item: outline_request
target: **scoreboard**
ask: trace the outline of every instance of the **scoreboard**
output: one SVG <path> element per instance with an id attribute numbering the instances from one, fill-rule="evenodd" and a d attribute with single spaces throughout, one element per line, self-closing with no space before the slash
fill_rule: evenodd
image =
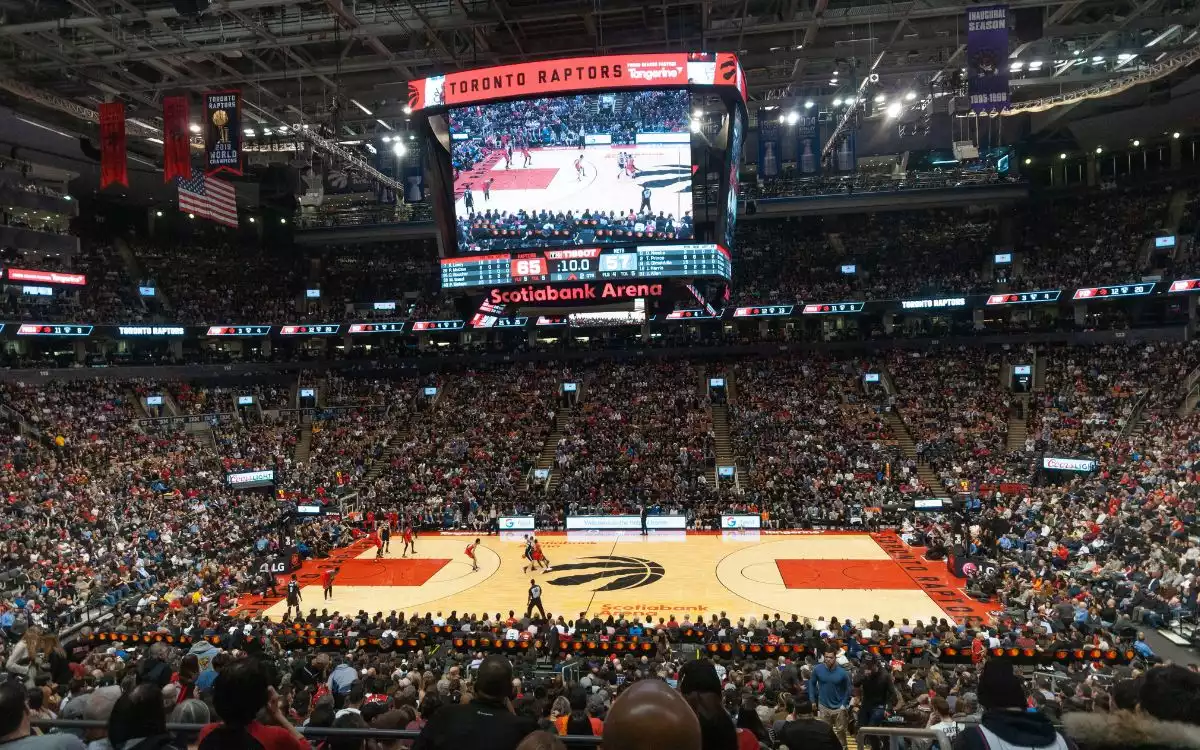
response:
<path id="1" fill-rule="evenodd" d="M 605 280 L 668 278 L 719 278 L 729 281 L 731 273 L 730 253 L 722 245 L 706 243 L 597 248 L 593 247 L 559 248 L 507 253 L 445 258 L 441 260 L 442 288 L 465 288 L 490 287 L 537 282 L 548 283 Z"/>

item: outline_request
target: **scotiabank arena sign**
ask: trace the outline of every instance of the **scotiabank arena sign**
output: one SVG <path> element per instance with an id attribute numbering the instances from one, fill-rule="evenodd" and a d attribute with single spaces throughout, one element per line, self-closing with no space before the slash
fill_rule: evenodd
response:
<path id="1" fill-rule="evenodd" d="M 532 285 L 515 288 L 492 288 L 488 294 L 489 301 L 495 304 L 546 302 L 601 302 L 622 301 L 645 297 L 661 297 L 663 293 L 663 284 L 580 283 L 566 286 Z"/>

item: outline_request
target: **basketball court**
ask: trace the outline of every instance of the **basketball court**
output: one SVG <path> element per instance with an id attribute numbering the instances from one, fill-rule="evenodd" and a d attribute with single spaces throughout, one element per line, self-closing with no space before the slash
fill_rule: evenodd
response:
<path id="1" fill-rule="evenodd" d="M 400 558 L 401 542 L 393 538 L 390 551 L 379 560 L 362 540 L 325 561 L 305 563 L 297 575 L 303 586 L 303 609 L 355 612 L 361 610 L 472 614 L 524 612 L 531 577 L 543 587 L 543 602 L 548 612 L 573 619 L 580 614 L 664 618 L 727 613 L 730 619 L 795 614 L 804 619 L 838 618 L 928 621 L 935 616 L 953 619 L 986 615 L 991 606 L 967 598 L 942 561 L 928 561 L 890 533 L 795 532 L 778 534 L 751 532 L 704 533 L 659 531 L 645 537 L 635 532 L 578 532 L 538 534 L 553 570 L 523 573 L 522 535 L 485 536 L 477 552 L 479 570 L 474 572 L 463 550 L 475 537 L 464 535 L 434 535 L 418 538 L 416 557 Z M 282 600 L 253 597 L 242 600 L 242 610 L 280 618 L 287 608 Z M 332 599 L 323 600 L 319 571 L 331 565 L 339 568 Z"/>
<path id="2" fill-rule="evenodd" d="M 642 187 L 651 187 L 651 211 L 679 218 L 692 210 L 690 143 L 678 144 L 612 146 L 596 145 L 579 148 L 549 148 L 531 149 L 531 164 L 526 168 L 520 151 L 514 152 L 511 168 L 506 169 L 504 160 L 497 151 L 456 181 L 456 216 L 466 216 L 463 189 L 469 185 L 472 192 L 475 211 L 495 210 L 513 212 L 520 210 L 572 211 L 577 215 L 585 210 L 626 213 L 640 209 Z M 620 169 L 618 161 L 620 152 L 632 153 L 639 173 L 631 177 Z M 583 154 L 583 177 L 577 176 L 574 163 Z M 483 185 L 490 180 L 489 197 L 484 197 Z"/>

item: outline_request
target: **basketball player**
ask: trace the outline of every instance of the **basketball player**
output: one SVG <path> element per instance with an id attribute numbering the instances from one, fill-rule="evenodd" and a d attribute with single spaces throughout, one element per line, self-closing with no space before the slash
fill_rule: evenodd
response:
<path id="1" fill-rule="evenodd" d="M 321 581 L 325 600 L 332 598 L 333 592 L 333 583 L 336 569 L 327 567 L 322 569 L 321 576 Z"/>
<path id="2" fill-rule="evenodd" d="M 625 173 L 627 156 L 625 152 L 619 152 L 618 157 L 618 163 L 619 169 L 617 177 L 618 180 Z"/>
<path id="3" fill-rule="evenodd" d="M 415 549 L 415 536 L 411 524 L 406 522 L 403 532 L 403 540 L 404 544 L 402 552 L 402 557 L 407 557 L 407 554 L 410 549 L 415 557 L 416 552 Z"/>
<path id="4" fill-rule="evenodd" d="M 490 200 L 490 187 L 492 183 L 494 178 L 490 178 L 486 180 L 483 186 L 483 197 L 486 203 Z"/>
<path id="5" fill-rule="evenodd" d="M 380 538 L 382 542 L 382 551 L 390 551 L 390 543 L 391 531 L 390 524 L 386 521 L 381 524 Z"/>
<path id="6" fill-rule="evenodd" d="M 287 586 L 287 608 L 285 612 L 285 618 L 289 618 L 293 605 L 296 609 L 297 618 L 301 615 L 300 603 L 302 599 L 299 586 L 296 575 L 292 574 Z"/>
<path id="7" fill-rule="evenodd" d="M 383 557 L 384 549 L 383 541 L 381 540 L 380 530 L 377 528 L 372 530 L 368 541 L 375 546 L 377 551 L 375 556 L 377 560 Z"/>
<path id="8" fill-rule="evenodd" d="M 638 172 L 635 163 L 634 154 L 628 154 L 626 160 L 625 166 L 627 174 L 630 178 L 635 178 Z"/>
<path id="9" fill-rule="evenodd" d="M 463 199 L 465 208 L 467 212 L 474 212 L 474 199 L 471 190 L 471 185 L 467 184 L 464 188 L 464 194 Z"/>
<path id="10" fill-rule="evenodd" d="M 523 167 L 529 167 L 532 159 L 531 154 L 529 150 L 528 144 L 522 144 L 521 149 L 521 153 L 524 160 Z"/>
<path id="11" fill-rule="evenodd" d="M 513 150 L 511 145 L 506 145 L 504 150 L 505 164 L 505 169 L 507 170 L 511 168 L 512 159 L 513 155 Z"/>
<path id="12" fill-rule="evenodd" d="M 533 557 L 534 564 L 540 563 L 543 567 L 543 571 L 548 572 L 552 570 L 548 560 L 544 554 L 540 545 L 540 541 L 534 538 Z"/>
<path id="13" fill-rule="evenodd" d="M 639 213 L 652 213 L 652 209 L 650 204 L 651 194 L 651 190 L 648 186 L 644 186 L 641 192 L 641 204 L 639 208 Z"/>
<path id="14" fill-rule="evenodd" d="M 472 571 L 474 572 L 478 570 L 478 566 L 476 556 L 476 550 L 480 543 L 480 539 L 476 538 L 474 542 L 468 545 L 465 550 L 465 553 L 471 561 L 472 567 Z"/>
<path id="15" fill-rule="evenodd" d="M 575 168 L 577 175 L 577 181 L 582 181 L 585 174 L 583 163 L 583 154 L 581 154 L 574 163 Z"/>
<path id="16" fill-rule="evenodd" d="M 532 616 L 533 609 L 536 608 L 539 612 L 541 617 L 545 619 L 545 611 L 541 600 L 542 590 L 534 579 L 530 579 L 530 587 L 528 592 L 527 617 Z"/>
<path id="17" fill-rule="evenodd" d="M 532 535 L 526 535 L 523 556 L 527 564 L 523 565 L 523 573 L 531 571 L 535 569 L 534 550 L 534 541 Z"/>

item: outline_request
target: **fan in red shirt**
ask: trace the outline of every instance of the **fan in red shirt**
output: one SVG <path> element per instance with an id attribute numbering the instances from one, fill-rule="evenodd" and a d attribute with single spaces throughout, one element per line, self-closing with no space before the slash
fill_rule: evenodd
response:
<path id="1" fill-rule="evenodd" d="M 231 750 L 239 748 L 261 748 L 265 750 L 311 750 L 309 742 L 293 727 L 282 710 L 280 698 L 271 686 L 266 672 L 256 660 L 243 658 L 226 665 L 221 671 L 213 685 L 213 705 L 224 723 L 207 725 L 200 731 L 198 747 L 204 750 Z M 255 720 L 258 712 L 265 707 L 274 725 L 264 725 Z"/>

